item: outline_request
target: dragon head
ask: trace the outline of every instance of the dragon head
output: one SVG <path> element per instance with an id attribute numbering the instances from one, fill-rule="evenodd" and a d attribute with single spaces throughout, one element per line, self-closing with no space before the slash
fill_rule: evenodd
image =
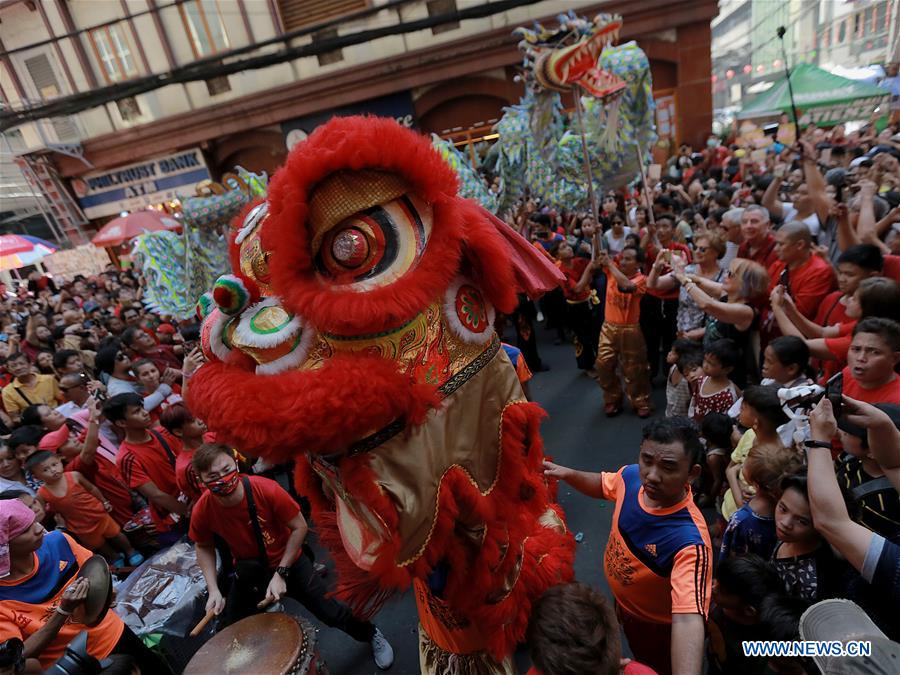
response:
<path id="1" fill-rule="evenodd" d="M 626 83 L 616 75 L 599 68 L 598 63 L 603 49 L 617 41 L 623 20 L 619 15 L 600 14 L 592 22 L 568 20 L 560 25 L 560 29 L 552 33 L 540 26 L 540 32 L 525 31 L 520 47 L 526 54 L 537 85 L 556 91 L 568 91 L 577 86 L 595 98 L 606 99 L 614 96 L 626 87 Z"/>

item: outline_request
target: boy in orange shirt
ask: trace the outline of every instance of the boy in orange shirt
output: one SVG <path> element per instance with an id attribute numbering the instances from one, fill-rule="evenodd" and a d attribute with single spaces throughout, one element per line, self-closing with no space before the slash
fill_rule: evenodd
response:
<path id="1" fill-rule="evenodd" d="M 593 266 L 605 269 L 607 278 L 605 318 L 600 334 L 596 364 L 597 380 L 603 390 L 606 416 L 611 417 L 617 415 L 622 411 L 622 386 L 616 371 L 618 365 L 621 369 L 629 401 L 639 417 L 645 418 L 651 415 L 650 399 L 651 387 L 646 345 L 639 323 L 641 298 L 647 291 L 646 278 L 640 271 L 641 253 L 635 247 L 625 247 L 620 255 L 618 264 L 610 260 L 605 250 L 600 253 Z"/>

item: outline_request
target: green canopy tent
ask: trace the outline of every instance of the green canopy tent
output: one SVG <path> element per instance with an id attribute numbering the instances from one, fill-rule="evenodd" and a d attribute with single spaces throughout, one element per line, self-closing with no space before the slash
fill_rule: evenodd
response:
<path id="1" fill-rule="evenodd" d="M 838 76 L 810 64 L 799 63 L 791 71 L 790 79 L 801 127 L 814 123 L 820 126 L 829 126 L 852 120 L 868 119 L 877 106 L 886 104 L 889 91 L 874 85 Z M 783 113 L 791 114 L 791 100 L 786 76 L 774 82 L 772 87 L 749 100 L 738 115 L 738 119 L 763 119 L 777 117 Z"/>

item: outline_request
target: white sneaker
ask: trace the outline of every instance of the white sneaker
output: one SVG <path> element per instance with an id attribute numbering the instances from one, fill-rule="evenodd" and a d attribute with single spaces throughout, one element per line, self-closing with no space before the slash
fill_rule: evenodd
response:
<path id="1" fill-rule="evenodd" d="M 378 628 L 376 628 L 375 633 L 370 644 L 372 649 L 373 656 L 375 663 L 379 669 L 386 670 L 392 666 L 394 659 L 394 653 L 390 644 Z"/>

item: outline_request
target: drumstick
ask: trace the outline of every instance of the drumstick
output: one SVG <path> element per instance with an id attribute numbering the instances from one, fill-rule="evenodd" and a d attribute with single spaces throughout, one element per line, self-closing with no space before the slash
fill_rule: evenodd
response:
<path id="1" fill-rule="evenodd" d="M 257 609 L 264 609 L 274 603 L 277 600 L 273 597 L 270 596 L 265 598 L 257 604 Z"/>
<path id="2" fill-rule="evenodd" d="M 200 621 L 192 630 L 190 633 L 190 637 L 197 637 L 213 617 L 217 616 L 213 610 L 208 610 L 205 615 Z"/>

